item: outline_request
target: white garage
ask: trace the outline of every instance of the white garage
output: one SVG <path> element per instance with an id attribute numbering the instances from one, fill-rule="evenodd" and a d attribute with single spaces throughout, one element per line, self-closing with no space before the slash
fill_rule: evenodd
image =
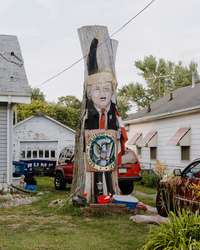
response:
<path id="1" fill-rule="evenodd" d="M 43 115 L 36 115 L 38 116 L 33 116 L 26 119 L 20 122 L 14 126 L 14 142 L 13 149 L 14 147 L 13 156 L 13 160 L 28 160 L 35 159 L 56 160 L 58 157 L 61 150 L 65 147 L 73 148 L 75 143 L 75 131 L 59 122 L 47 116 Z"/>

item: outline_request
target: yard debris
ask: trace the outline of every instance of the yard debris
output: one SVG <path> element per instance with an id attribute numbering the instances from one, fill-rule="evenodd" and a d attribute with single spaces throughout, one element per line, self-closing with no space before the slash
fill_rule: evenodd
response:
<path id="1" fill-rule="evenodd" d="M 143 211 L 152 213 L 157 214 L 157 209 L 156 208 L 149 205 L 145 204 L 142 202 L 138 202 L 137 207 L 136 205 L 137 210 L 143 210 Z"/>
<path id="2" fill-rule="evenodd" d="M 61 199 L 57 199 L 52 201 L 48 204 L 48 207 L 60 207 L 64 206 L 65 202 L 65 201 Z"/>
<path id="3" fill-rule="evenodd" d="M 130 219 L 131 220 L 136 223 L 141 223 L 154 224 L 158 224 L 158 225 L 160 224 L 169 222 L 169 219 L 165 217 L 163 217 L 159 215 L 133 215 L 135 216 L 131 216 Z"/>
<path id="4" fill-rule="evenodd" d="M 38 191 L 37 196 L 41 196 L 45 194 L 44 192 L 39 192 Z"/>
<path id="5" fill-rule="evenodd" d="M 5 208 L 14 207 L 22 205 L 27 205 L 32 203 L 40 199 L 37 197 L 26 196 L 24 195 L 16 194 L 10 195 L 12 194 L 7 194 L 5 195 L 1 195 L 0 198 L 0 208 Z"/>
<path id="6" fill-rule="evenodd" d="M 12 186 L 10 187 L 18 191 L 29 194 L 35 194 L 38 192 L 30 190 L 22 188 L 23 187 L 12 185 L 14 184 L 9 185 Z"/>
<path id="7" fill-rule="evenodd" d="M 153 213 L 157 214 L 157 210 L 156 207 L 151 207 L 153 206 L 146 205 L 147 211 Z"/>
<path id="8" fill-rule="evenodd" d="M 141 202 L 138 202 L 137 206 L 135 207 L 139 210 L 147 211 L 147 205 Z"/>
<path id="9" fill-rule="evenodd" d="M 83 207 L 87 205 L 87 199 L 84 197 L 80 195 L 77 195 L 72 198 L 72 202 L 74 206 Z"/>

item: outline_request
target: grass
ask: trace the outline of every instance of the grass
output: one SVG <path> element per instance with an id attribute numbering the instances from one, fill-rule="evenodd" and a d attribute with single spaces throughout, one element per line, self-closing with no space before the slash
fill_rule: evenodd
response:
<path id="1" fill-rule="evenodd" d="M 145 186 L 140 184 L 141 183 L 136 183 L 135 185 L 135 189 L 136 193 L 134 195 L 138 200 L 146 204 L 154 207 L 156 206 L 156 202 L 155 198 L 156 194 L 156 189 L 148 187 Z"/>
<path id="2" fill-rule="evenodd" d="M 172 250 L 196 250 L 200 249 L 200 219 L 199 214 L 195 214 L 185 210 L 181 210 L 183 211 L 179 211 L 178 216 L 174 213 L 170 212 L 169 217 L 169 223 L 163 224 L 159 227 L 155 227 L 151 232 L 148 237 L 147 242 L 143 250 L 161 249 Z"/>
<path id="3" fill-rule="evenodd" d="M 98 217 L 85 217 L 81 215 L 77 209 L 67 204 L 64 209 L 50 208 L 48 206 L 49 202 L 56 199 L 64 199 L 69 195 L 69 191 L 55 191 L 53 185 L 53 179 L 48 177 L 38 178 L 38 191 L 43 193 L 40 200 L 30 205 L 8 208 L 0 208 L 0 250 L 55 250 L 53 249 L 60 250 L 74 249 L 72 250 L 97 249 L 120 249 L 124 250 L 129 249 L 139 249 L 144 245 L 145 239 L 149 231 L 149 225 L 135 224 L 129 220 L 129 215 L 115 215 L 97 218 Z"/>
<path id="4" fill-rule="evenodd" d="M 138 183 L 135 184 L 135 189 L 138 191 L 148 194 L 156 194 L 156 189 L 154 188 L 147 187 L 143 185 L 138 182 Z"/>
<path id="5" fill-rule="evenodd" d="M 155 207 L 156 203 L 155 205 L 155 198 L 151 197 L 147 197 L 142 195 L 136 194 L 138 195 L 134 195 L 139 201 L 144 203 L 145 204 Z"/>

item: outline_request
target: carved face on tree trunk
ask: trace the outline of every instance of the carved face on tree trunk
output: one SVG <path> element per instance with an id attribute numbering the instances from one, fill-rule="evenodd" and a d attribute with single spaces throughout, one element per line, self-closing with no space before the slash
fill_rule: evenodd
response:
<path id="1" fill-rule="evenodd" d="M 105 109 L 109 106 L 111 102 L 111 98 L 113 93 L 112 86 L 111 82 L 102 82 L 104 83 L 99 82 L 97 83 L 96 83 L 91 86 L 90 87 L 89 95 L 94 104 L 94 106 L 98 109 Z"/>

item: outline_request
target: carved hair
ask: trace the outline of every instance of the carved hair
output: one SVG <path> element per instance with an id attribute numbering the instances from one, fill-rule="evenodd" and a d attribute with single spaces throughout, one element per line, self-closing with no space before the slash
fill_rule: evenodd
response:
<path id="1" fill-rule="evenodd" d="M 91 87 L 93 84 L 110 82 L 112 87 L 112 91 L 113 93 L 115 89 L 117 84 L 116 85 L 116 81 L 113 76 L 110 72 L 102 72 L 100 73 L 95 74 L 88 76 L 88 77 L 85 82 L 86 92 L 87 90 L 87 97 L 90 98 Z"/>

